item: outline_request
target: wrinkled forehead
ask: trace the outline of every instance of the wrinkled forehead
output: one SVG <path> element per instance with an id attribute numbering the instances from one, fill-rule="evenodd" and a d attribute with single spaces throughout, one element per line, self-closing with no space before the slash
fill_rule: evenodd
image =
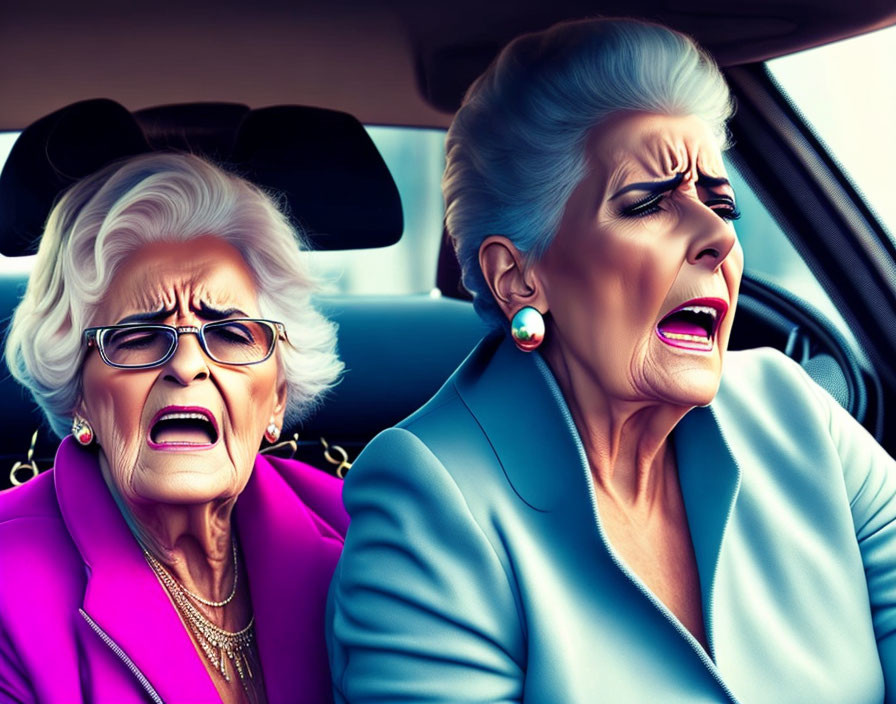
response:
<path id="1" fill-rule="evenodd" d="M 704 121 L 695 116 L 676 116 L 641 113 L 622 113 L 611 118 L 594 128 L 589 136 L 587 146 L 589 164 L 594 174 L 599 177 L 608 190 L 616 190 L 632 179 L 662 180 L 679 173 L 720 177 L 725 177 L 726 173 L 718 138 Z"/>
<path id="2" fill-rule="evenodd" d="M 189 242 L 166 242 L 144 246 L 126 258 L 112 279 L 106 298 L 109 302 L 107 313 L 113 317 L 135 312 L 166 310 L 197 310 L 204 304 L 217 309 L 238 308 L 253 316 L 257 308 L 257 292 L 252 274 L 238 251 L 228 244 L 213 238 L 202 238 Z"/>

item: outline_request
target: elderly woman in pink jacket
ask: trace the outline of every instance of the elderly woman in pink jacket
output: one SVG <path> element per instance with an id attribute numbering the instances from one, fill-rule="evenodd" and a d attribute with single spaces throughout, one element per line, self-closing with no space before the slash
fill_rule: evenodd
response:
<path id="1" fill-rule="evenodd" d="M 29 702 L 313 702 L 330 700 L 323 618 L 325 596 L 347 524 L 336 479 L 298 462 L 258 456 L 261 440 L 276 441 L 285 421 L 298 419 L 340 372 L 333 327 L 310 305 L 310 281 L 288 221 L 259 189 L 193 155 L 148 154 L 111 166 L 75 185 L 56 206 L 47 223 L 28 288 L 11 325 L 5 356 L 14 376 L 30 389 L 62 440 L 53 470 L 0 495 L 0 701 Z"/>

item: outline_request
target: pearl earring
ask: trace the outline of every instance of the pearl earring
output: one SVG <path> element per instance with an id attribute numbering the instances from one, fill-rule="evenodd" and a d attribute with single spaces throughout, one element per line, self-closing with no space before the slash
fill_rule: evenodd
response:
<path id="1" fill-rule="evenodd" d="M 511 321 L 511 335 L 515 343 L 520 350 L 527 352 L 533 351 L 541 345 L 544 339 L 545 327 L 543 316 L 538 310 L 531 306 L 527 306 L 520 309 L 513 317 Z"/>

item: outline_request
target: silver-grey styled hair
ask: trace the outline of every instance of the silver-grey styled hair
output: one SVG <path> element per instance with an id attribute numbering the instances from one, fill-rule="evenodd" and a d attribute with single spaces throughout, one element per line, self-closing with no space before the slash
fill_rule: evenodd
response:
<path id="1" fill-rule="evenodd" d="M 446 227 L 454 242 L 466 288 L 473 294 L 476 311 L 487 321 L 499 326 L 508 325 L 486 283 L 477 260 L 480 244 L 489 235 L 505 235 L 532 263 L 542 256 L 552 241 L 569 197 L 587 173 L 586 139 L 591 130 L 616 112 L 635 111 L 676 115 L 696 115 L 709 125 L 724 148 L 727 138 L 725 123 L 734 111 L 728 88 L 716 64 L 688 36 L 660 25 L 631 19 L 596 19 L 558 24 L 542 32 L 520 36 L 503 49 L 491 66 L 473 83 L 447 134 L 446 165 L 442 183 L 446 206 Z"/>
<path id="2" fill-rule="evenodd" d="M 297 422 L 335 381 L 343 367 L 336 354 L 335 326 L 313 308 L 310 298 L 315 285 L 301 251 L 302 240 L 271 198 L 258 188 L 194 155 L 153 152 L 114 164 L 77 183 L 61 199 L 48 218 L 24 297 L 14 313 L 6 344 L 6 362 L 13 376 L 32 392 L 57 436 L 67 435 L 80 393 L 81 368 L 86 349 L 81 335 L 94 322 L 94 316 L 108 286 L 124 259 L 145 244 L 162 241 L 186 241 L 211 234 L 233 245 L 240 252 L 254 276 L 261 315 L 284 323 L 292 345 L 280 345 L 278 357 L 287 386 L 287 426 Z"/>

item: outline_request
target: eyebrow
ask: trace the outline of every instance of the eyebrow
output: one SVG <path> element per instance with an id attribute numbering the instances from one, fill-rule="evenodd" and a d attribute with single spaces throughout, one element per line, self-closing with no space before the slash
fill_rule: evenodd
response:
<path id="1" fill-rule="evenodd" d="M 679 173 L 674 177 L 665 181 L 641 182 L 630 184 L 621 189 L 608 199 L 613 200 L 618 197 L 634 190 L 648 191 L 656 193 L 660 193 L 674 189 L 681 183 L 684 177 L 684 173 Z"/>
<path id="2" fill-rule="evenodd" d="M 174 312 L 174 309 L 166 310 L 164 308 L 156 311 L 137 313 L 127 316 L 119 320 L 117 324 L 119 325 L 137 322 L 151 323 L 160 321 L 169 316 Z"/>
<path id="3" fill-rule="evenodd" d="M 158 323 L 171 315 L 175 312 L 175 308 L 167 309 L 163 308 L 155 311 L 136 313 L 125 317 L 118 321 L 118 325 L 133 323 Z M 203 302 L 201 302 L 199 312 L 200 316 L 209 320 L 221 320 L 236 315 L 240 317 L 250 317 L 239 308 L 217 309 L 212 307 Z"/>
<path id="4" fill-rule="evenodd" d="M 234 316 L 246 318 L 250 316 L 239 308 L 233 307 L 226 309 L 217 309 L 210 306 L 203 302 L 200 303 L 199 313 L 202 317 L 211 320 L 219 320 Z"/>
<path id="5" fill-rule="evenodd" d="M 708 188 L 712 188 L 724 186 L 731 188 L 731 185 L 728 179 L 709 176 L 698 172 L 698 176 L 697 185 Z"/>
<path id="6" fill-rule="evenodd" d="M 671 190 L 679 186 L 685 175 L 681 172 L 671 179 L 664 181 L 634 183 L 626 186 L 609 198 L 609 200 L 613 200 L 618 197 L 633 190 L 647 191 L 655 193 L 662 193 Z M 706 188 L 731 187 L 729 180 L 725 178 L 709 176 L 702 173 L 698 172 L 698 176 L 697 185 Z"/>

